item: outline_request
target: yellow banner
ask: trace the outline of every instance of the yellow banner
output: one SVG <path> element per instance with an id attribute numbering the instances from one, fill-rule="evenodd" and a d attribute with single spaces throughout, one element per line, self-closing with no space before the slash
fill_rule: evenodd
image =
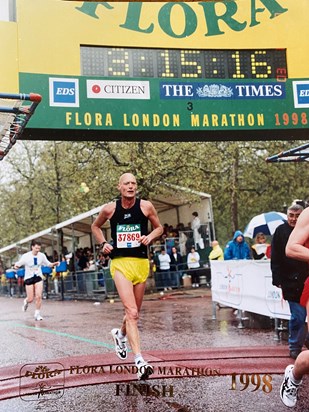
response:
<path id="1" fill-rule="evenodd" d="M 33 73 L 73 75 L 81 75 L 80 54 L 80 45 L 107 46 L 203 49 L 282 49 L 287 49 L 288 71 L 288 78 L 303 78 L 308 77 L 309 50 L 308 0 L 231 0 L 219 2 L 186 2 L 182 3 L 166 2 L 94 2 L 42 0 L 17 0 L 18 47 L 19 72 Z"/>

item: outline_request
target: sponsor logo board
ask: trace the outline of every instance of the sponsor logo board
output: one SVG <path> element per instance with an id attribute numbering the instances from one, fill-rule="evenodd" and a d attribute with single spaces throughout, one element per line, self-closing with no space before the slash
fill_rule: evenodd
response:
<path id="1" fill-rule="evenodd" d="M 56 106 L 61 107 L 79 107 L 79 79 L 57 78 L 49 78 L 49 102 L 52 107 Z"/>
<path id="2" fill-rule="evenodd" d="M 308 108 L 309 106 L 309 81 L 293 81 L 293 87 L 294 103 L 294 107 L 297 108 Z"/>
<path id="3" fill-rule="evenodd" d="M 160 85 L 160 95 L 161 99 L 201 99 L 216 100 L 223 99 L 227 100 L 232 99 L 282 99 L 286 97 L 285 84 L 276 82 L 266 83 L 220 83 L 208 82 L 201 83 L 161 82 Z"/>
<path id="4" fill-rule="evenodd" d="M 87 97 L 95 99 L 120 99 L 143 100 L 150 100 L 150 90 L 149 81 L 134 81 L 112 80 L 87 80 Z"/>

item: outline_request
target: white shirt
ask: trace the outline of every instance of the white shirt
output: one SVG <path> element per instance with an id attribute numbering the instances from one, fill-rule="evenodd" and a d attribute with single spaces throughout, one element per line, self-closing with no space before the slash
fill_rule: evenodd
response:
<path id="1" fill-rule="evenodd" d="M 198 268 L 200 267 L 199 260 L 200 260 L 200 256 L 198 252 L 190 253 L 192 252 L 190 252 L 187 257 L 187 264 L 189 269 Z"/>
<path id="2" fill-rule="evenodd" d="M 47 260 L 46 255 L 39 251 L 37 255 L 34 255 L 31 251 L 22 255 L 20 259 L 16 264 L 17 267 L 25 266 L 25 275 L 24 280 L 28 279 L 36 275 L 38 276 L 42 276 L 42 272 L 41 268 L 42 266 L 46 266 L 51 267 L 52 263 Z"/>
<path id="3" fill-rule="evenodd" d="M 163 270 L 169 270 L 170 268 L 170 262 L 171 260 L 169 255 L 165 253 L 166 254 L 160 254 L 158 257 L 160 264 L 160 269 Z"/>

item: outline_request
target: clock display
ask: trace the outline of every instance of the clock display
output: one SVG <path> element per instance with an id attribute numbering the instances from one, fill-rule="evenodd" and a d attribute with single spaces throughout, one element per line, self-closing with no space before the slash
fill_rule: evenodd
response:
<path id="1" fill-rule="evenodd" d="M 81 57 L 82 75 L 89 76 L 136 78 L 165 78 L 174 79 L 196 78 L 209 79 L 275 79 L 283 75 L 287 79 L 287 62 L 285 49 L 256 49 L 222 50 L 170 49 L 105 47 L 81 46 Z"/>

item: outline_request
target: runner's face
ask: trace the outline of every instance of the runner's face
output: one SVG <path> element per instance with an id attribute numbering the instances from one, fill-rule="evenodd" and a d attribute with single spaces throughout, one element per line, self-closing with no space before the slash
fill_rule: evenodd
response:
<path id="1" fill-rule="evenodd" d="M 136 180 L 134 176 L 130 174 L 126 174 L 121 177 L 118 187 L 122 197 L 129 198 L 133 198 L 136 196 L 137 186 Z"/>
<path id="2" fill-rule="evenodd" d="M 32 251 L 34 255 L 37 255 L 38 253 L 39 251 L 40 253 L 41 247 L 40 245 L 35 245 L 33 246 L 32 247 Z"/>

